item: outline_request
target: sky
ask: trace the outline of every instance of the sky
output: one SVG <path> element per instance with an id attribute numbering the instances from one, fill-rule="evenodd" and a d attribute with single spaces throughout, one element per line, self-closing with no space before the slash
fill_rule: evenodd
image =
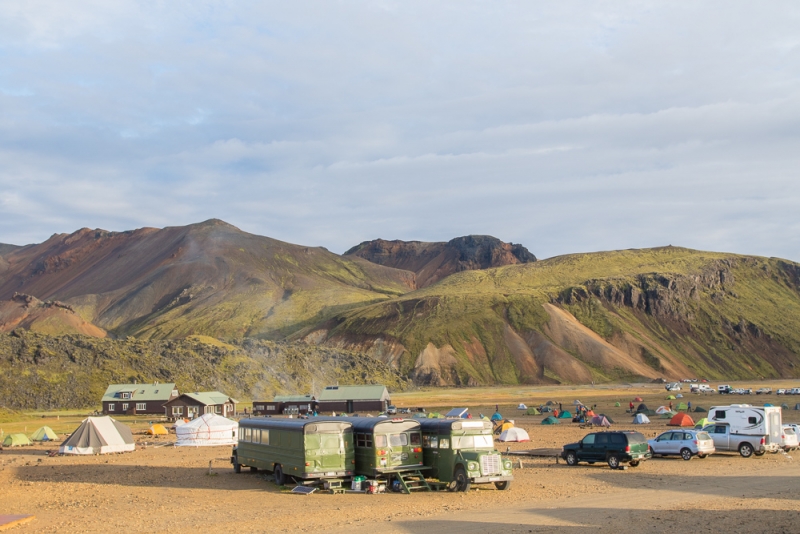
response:
<path id="1" fill-rule="evenodd" d="M 791 1 L 753 2 L 413 1 L 70 1 L 4 0 L 0 5 L 0 243 L 29 244 L 85 227 L 113 230 L 184 225 L 218 217 L 248 232 L 340 253 L 369 238 L 442 241 L 469 234 L 486 234 L 524 245 L 540 259 L 568 253 L 671 245 L 800 260 L 800 5 Z"/>

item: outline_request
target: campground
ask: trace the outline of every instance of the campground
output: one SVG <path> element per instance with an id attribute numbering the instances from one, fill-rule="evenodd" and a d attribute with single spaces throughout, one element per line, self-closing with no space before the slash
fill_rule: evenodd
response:
<path id="1" fill-rule="evenodd" d="M 35 521 L 13 528 L 10 532 L 106 532 L 119 529 L 128 532 L 375 532 L 587 532 L 625 532 L 638 530 L 658 532 L 775 532 L 796 530 L 800 509 L 800 455 L 771 454 L 745 459 L 733 454 L 718 454 L 706 459 L 657 458 L 623 471 L 611 471 L 605 464 L 569 466 L 550 458 L 522 458 L 510 492 L 476 485 L 467 493 L 296 495 L 276 487 L 264 472 L 234 474 L 228 461 L 230 447 L 173 447 L 175 434 L 156 438 L 142 434 L 149 424 L 148 418 L 119 418 L 133 429 L 138 449 L 132 453 L 77 457 L 46 455 L 57 443 L 8 448 L 0 455 L 0 514 L 36 514 Z M 430 409 L 469 406 L 472 413 L 490 415 L 498 403 L 504 416 L 529 432 L 531 443 L 496 443 L 499 451 L 557 447 L 579 439 L 589 431 L 564 419 L 559 425 L 541 426 L 542 416 L 523 415 L 515 408 L 519 402 L 535 407 L 549 400 L 559 401 L 570 411 L 576 398 L 615 419 L 614 429 L 636 429 L 649 438 L 667 429 L 667 420 L 652 416 L 650 425 L 630 425 L 631 416 L 625 413 L 629 400 L 640 395 L 651 410 L 668 402 L 662 385 L 642 384 L 629 387 L 528 387 L 418 391 L 392 397 L 398 407 L 424 406 Z M 83 419 L 81 414 L 57 413 L 8 418 L 0 423 L 5 433 L 35 430 L 44 423 L 63 437 Z M 684 395 L 694 405 L 788 403 L 793 408 L 800 397 Z M 784 411 L 785 422 L 800 422 L 800 411 Z M 785 387 L 791 383 L 756 383 L 740 387 Z"/>

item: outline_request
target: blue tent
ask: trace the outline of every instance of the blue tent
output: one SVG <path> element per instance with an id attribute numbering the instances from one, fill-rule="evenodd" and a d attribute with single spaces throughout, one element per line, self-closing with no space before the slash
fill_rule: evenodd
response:
<path id="1" fill-rule="evenodd" d="M 491 421 L 499 421 L 503 420 L 503 416 L 498 412 L 496 412 L 490 417 Z"/>

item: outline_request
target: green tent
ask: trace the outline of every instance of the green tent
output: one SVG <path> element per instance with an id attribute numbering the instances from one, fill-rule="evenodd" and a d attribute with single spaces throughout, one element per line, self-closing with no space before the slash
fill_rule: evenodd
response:
<path id="1" fill-rule="evenodd" d="M 620 403 L 618 402 L 616 402 L 615 405 L 615 407 L 620 407 Z"/>
<path id="2" fill-rule="evenodd" d="M 666 400 L 676 400 L 676 397 L 674 395 L 670 395 L 666 397 Z"/>
<path id="3" fill-rule="evenodd" d="M 707 413 L 708 411 L 708 410 L 701 406 L 696 406 L 693 411 L 696 413 Z"/>
<path id="4" fill-rule="evenodd" d="M 695 429 L 701 429 L 706 426 L 712 423 L 712 422 L 707 419 L 707 418 L 703 418 L 698 421 L 697 421 L 695 425 Z"/>
<path id="5" fill-rule="evenodd" d="M 544 425 L 550 425 L 559 424 L 559 420 L 552 416 L 548 416 L 548 417 L 542 420 L 541 424 Z"/>
<path id="6" fill-rule="evenodd" d="M 566 411 L 561 412 L 558 416 L 559 419 L 572 419 L 573 416 L 572 415 L 570 412 L 565 410 Z"/>
<path id="7" fill-rule="evenodd" d="M 57 434 L 48 426 L 43 426 L 34 432 L 29 438 L 33 441 L 49 441 L 58 440 Z"/>
<path id="8" fill-rule="evenodd" d="M 677 409 L 678 410 L 687 410 L 688 408 L 687 404 L 682 402 L 678 404 Z"/>
<path id="9" fill-rule="evenodd" d="M 443 417 L 440 413 L 434 412 L 432 412 L 428 414 L 427 418 L 443 418 Z"/>
<path id="10" fill-rule="evenodd" d="M 533 407 L 529 408 L 528 407 L 526 414 L 529 415 L 540 415 L 541 413 L 537 408 Z"/>
<path id="11" fill-rule="evenodd" d="M 784 403 L 781 406 L 782 409 L 786 410 L 790 409 L 789 408 L 788 404 Z"/>
<path id="12" fill-rule="evenodd" d="M 32 445 L 32 443 L 25 434 L 19 433 L 7 435 L 3 442 L 3 447 L 12 447 L 17 446 Z"/>
<path id="13" fill-rule="evenodd" d="M 667 411 L 662 414 L 661 413 L 661 418 L 666 419 L 670 419 L 678 412 L 672 411 Z"/>

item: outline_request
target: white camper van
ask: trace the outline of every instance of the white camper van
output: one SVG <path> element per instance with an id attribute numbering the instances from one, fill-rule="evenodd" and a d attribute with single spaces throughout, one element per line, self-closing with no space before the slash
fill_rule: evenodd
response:
<path id="1" fill-rule="evenodd" d="M 780 407 L 757 407 L 746 404 L 734 404 L 727 406 L 719 406 L 710 408 L 708 412 L 708 420 L 714 422 L 703 429 L 712 436 L 717 451 L 737 451 L 744 457 L 750 457 L 753 453 L 759 456 L 768 451 L 776 452 L 781 448 L 782 419 Z"/>

